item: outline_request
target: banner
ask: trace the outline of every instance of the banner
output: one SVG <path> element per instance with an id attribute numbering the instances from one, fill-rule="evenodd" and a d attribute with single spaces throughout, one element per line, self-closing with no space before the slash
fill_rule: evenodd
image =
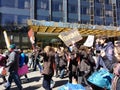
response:
<path id="1" fill-rule="evenodd" d="M 88 36 L 84 44 L 84 46 L 91 47 L 93 46 L 94 40 L 94 36 L 92 35 L 88 35 Z"/>
<path id="2" fill-rule="evenodd" d="M 28 35 L 33 48 L 34 51 L 35 48 L 35 38 L 34 33 L 32 29 L 32 28 L 28 31 Z"/>
<path id="3" fill-rule="evenodd" d="M 9 39 L 6 31 L 3 31 L 4 36 L 6 44 L 8 51 L 10 48 L 10 40 Z"/>
<path id="4" fill-rule="evenodd" d="M 64 42 L 66 46 L 68 46 L 72 44 L 72 42 L 77 42 L 81 40 L 82 38 L 82 37 L 78 31 L 79 30 L 71 30 L 67 32 L 61 32 L 58 37 Z"/>

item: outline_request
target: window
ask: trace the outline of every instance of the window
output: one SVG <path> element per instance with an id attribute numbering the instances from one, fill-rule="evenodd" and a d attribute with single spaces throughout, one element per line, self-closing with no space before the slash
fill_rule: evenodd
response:
<path id="1" fill-rule="evenodd" d="M 82 19 L 81 24 L 88 24 L 91 23 L 87 20 L 83 20 Z"/>
<path id="2" fill-rule="evenodd" d="M 105 25 L 107 26 L 113 24 L 110 22 L 106 22 Z"/>
<path id="3" fill-rule="evenodd" d="M 110 4 L 110 0 L 105 0 L 105 4 Z"/>
<path id="4" fill-rule="evenodd" d="M 30 0 L 18 0 L 18 8 L 25 9 L 30 8 Z"/>
<path id="5" fill-rule="evenodd" d="M 62 18 L 58 17 L 53 17 L 53 21 L 59 22 L 62 21 Z"/>
<path id="6" fill-rule="evenodd" d="M 55 11 L 62 11 L 62 6 L 63 8 L 62 2 L 54 1 L 52 4 L 52 10 Z"/>
<path id="7" fill-rule="evenodd" d="M 74 21 L 75 23 L 79 21 L 76 19 L 69 18 L 68 21 L 69 22 L 73 23 Z"/>
<path id="8" fill-rule="evenodd" d="M 120 20 L 120 12 L 118 12 L 117 15 L 117 19 Z"/>
<path id="9" fill-rule="evenodd" d="M 68 8 L 69 13 L 77 13 L 77 9 L 78 11 L 77 7 L 78 9 L 77 5 L 71 4 L 70 5 L 69 3 Z"/>
<path id="10" fill-rule="evenodd" d="M 29 19 L 29 16 L 19 15 L 18 18 L 18 24 L 25 24 L 27 19 Z"/>
<path id="11" fill-rule="evenodd" d="M 102 8 L 95 8 L 95 13 L 94 11 L 95 15 L 96 16 L 102 16 L 103 15 L 103 11 Z"/>
<path id="12" fill-rule="evenodd" d="M 12 1 L 8 0 L 0 0 L 1 2 L 0 1 L 1 5 L 1 6 L 8 7 L 15 7 L 15 0 L 10 0 Z"/>
<path id="13" fill-rule="evenodd" d="M 101 21 L 99 21 L 95 20 L 94 24 L 98 25 L 102 25 L 105 24 Z"/>
<path id="14" fill-rule="evenodd" d="M 14 19 L 15 15 L 11 14 L 1 14 L 1 18 L 2 16 L 1 20 L 1 24 L 4 25 L 13 25 L 14 23 Z"/>
<path id="15" fill-rule="evenodd" d="M 49 17 L 47 16 L 41 16 L 39 15 L 38 17 L 38 14 L 36 19 L 39 20 L 44 20 L 48 21 L 49 19 Z"/>
<path id="16" fill-rule="evenodd" d="M 36 2 L 38 10 L 39 9 L 49 10 L 49 0 L 37 0 Z"/>
<path id="17" fill-rule="evenodd" d="M 96 3 L 101 3 L 105 0 L 95 0 Z"/>
<path id="18" fill-rule="evenodd" d="M 82 7 L 81 10 L 81 14 L 86 14 L 84 15 L 89 14 L 89 8 L 86 7 Z"/>
<path id="19" fill-rule="evenodd" d="M 112 11 L 107 11 L 106 9 L 105 14 L 105 16 L 109 17 L 112 16 Z"/>
<path id="20" fill-rule="evenodd" d="M 27 43 L 29 41 L 28 37 L 24 37 L 26 36 L 22 37 L 22 42 Z"/>
<path id="21" fill-rule="evenodd" d="M 19 44 L 19 36 L 14 36 L 14 42 L 18 42 Z"/>
<path id="22" fill-rule="evenodd" d="M 116 5 L 117 3 L 117 8 L 120 8 L 120 1 L 117 1 Z"/>

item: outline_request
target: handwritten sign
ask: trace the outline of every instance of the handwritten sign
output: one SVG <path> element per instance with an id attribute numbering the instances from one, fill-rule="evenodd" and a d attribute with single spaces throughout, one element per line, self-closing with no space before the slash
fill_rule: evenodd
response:
<path id="1" fill-rule="evenodd" d="M 86 40 L 84 44 L 84 46 L 91 47 L 93 46 L 94 40 L 94 36 L 93 35 L 89 35 Z"/>
<path id="2" fill-rule="evenodd" d="M 71 30 L 67 32 L 61 32 L 58 37 L 64 42 L 66 46 L 67 46 L 71 45 L 73 41 L 76 42 L 80 41 L 82 38 L 82 37 L 78 31 L 79 30 Z"/>

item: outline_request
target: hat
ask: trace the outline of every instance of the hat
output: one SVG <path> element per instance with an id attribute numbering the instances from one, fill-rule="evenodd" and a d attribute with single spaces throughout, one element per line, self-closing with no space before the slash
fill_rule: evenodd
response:
<path id="1" fill-rule="evenodd" d="M 10 47 L 11 49 L 15 49 L 16 47 L 16 45 L 15 44 L 11 44 Z"/>

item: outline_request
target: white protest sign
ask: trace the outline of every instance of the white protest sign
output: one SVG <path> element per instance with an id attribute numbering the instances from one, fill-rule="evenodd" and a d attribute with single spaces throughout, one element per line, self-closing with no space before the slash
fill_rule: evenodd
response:
<path id="1" fill-rule="evenodd" d="M 84 44 L 83 45 L 88 47 L 92 47 L 94 42 L 94 36 L 92 35 L 88 35 L 88 36 Z"/>

